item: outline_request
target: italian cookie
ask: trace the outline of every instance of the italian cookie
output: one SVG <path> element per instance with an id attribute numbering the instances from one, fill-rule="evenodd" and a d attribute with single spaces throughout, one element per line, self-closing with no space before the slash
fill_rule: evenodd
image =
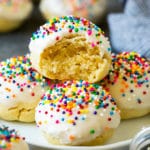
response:
<path id="1" fill-rule="evenodd" d="M 69 15 L 71 14 L 75 16 L 78 16 L 86 18 L 96 23 L 96 22 L 98 23 L 105 13 L 107 4 L 107 1 L 105 0 L 70 0 L 72 1 L 64 0 L 41 0 L 40 5 L 40 10 L 45 18 L 48 19 L 52 18 L 56 16 Z"/>
<path id="2" fill-rule="evenodd" d="M 28 145 L 25 141 L 25 139 L 21 137 L 15 129 L 10 129 L 7 127 L 3 125 L 0 125 L 0 150 L 29 150 Z"/>
<path id="3" fill-rule="evenodd" d="M 113 98 L 115 98 L 117 105 L 121 111 L 121 118 L 124 119 L 134 118 L 142 116 L 148 114 L 150 111 L 150 64 L 146 59 L 141 57 L 138 53 L 134 52 L 125 52 L 115 55 L 114 53 L 112 56 L 112 67 L 108 75 L 101 83 L 104 87 L 105 89 L 109 91 Z"/>
<path id="4" fill-rule="evenodd" d="M 17 57 L 13 57 L 4 61 L 0 62 L 0 118 L 11 121 L 14 120 L 25 122 L 33 122 L 35 117 L 35 108 L 44 92 L 47 88 L 47 85 L 50 84 L 50 80 L 48 80 L 44 78 L 33 68 L 29 58 L 29 56 L 19 56 Z"/>
<path id="5" fill-rule="evenodd" d="M 43 75 L 51 79 L 66 80 L 85 80 L 91 83 L 93 83 L 98 81 L 107 75 L 111 65 L 111 55 L 110 51 L 111 51 L 110 45 L 108 39 L 104 36 L 104 32 L 97 26 L 84 18 L 80 18 L 71 16 L 65 16 L 58 18 L 54 18 L 50 20 L 45 24 L 38 29 L 32 36 L 29 46 L 30 51 L 31 55 L 31 61 L 34 67 Z"/>
<path id="6" fill-rule="evenodd" d="M 88 82 L 79 80 L 81 81 L 67 81 L 63 83 L 59 84 L 55 84 L 51 86 L 49 90 L 43 95 L 42 99 L 36 109 L 36 113 L 35 118 L 37 125 L 44 135 L 49 142 L 60 145 L 96 145 L 101 144 L 106 141 L 110 137 L 111 137 L 115 128 L 117 128 L 120 122 L 120 114 L 118 109 L 113 98 L 106 91 L 102 89 L 102 87 L 96 84 L 89 84 Z"/>
<path id="7" fill-rule="evenodd" d="M 0 3 L 0 32 L 7 32 L 15 29 L 20 26 L 23 21 L 28 17 L 32 10 L 32 2 L 29 0 L 1 0 Z"/>

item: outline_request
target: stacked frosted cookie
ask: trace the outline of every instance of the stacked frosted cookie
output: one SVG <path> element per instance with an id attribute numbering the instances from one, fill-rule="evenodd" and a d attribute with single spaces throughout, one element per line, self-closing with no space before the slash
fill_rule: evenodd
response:
<path id="1" fill-rule="evenodd" d="M 124 119 L 134 118 L 146 115 L 146 114 L 150 113 L 150 98 L 149 100 L 150 94 L 150 63 L 146 59 L 141 57 L 140 55 L 135 52 L 122 52 L 124 53 L 116 54 L 118 55 L 112 54 L 112 66 L 107 76 L 100 82 L 104 87 L 112 96 L 116 101 L 117 105 L 121 111 L 121 118 Z"/>
<path id="2" fill-rule="evenodd" d="M 108 74 L 111 64 L 111 51 L 109 42 L 100 28 L 84 18 L 80 18 L 71 16 L 66 16 L 58 18 L 54 18 L 39 28 L 33 35 L 30 42 L 29 47 L 31 54 L 31 59 L 33 67 L 44 76 L 50 79 L 55 79 L 60 81 L 56 84 L 52 85 L 49 89 L 43 96 L 36 109 L 36 113 L 35 118 L 37 125 L 43 132 L 48 141 L 51 143 L 63 145 L 96 145 L 104 143 L 112 134 L 114 129 L 117 128 L 120 122 L 120 112 L 114 100 L 109 93 L 104 90 L 101 86 L 94 83 L 101 80 Z"/>
<path id="3" fill-rule="evenodd" d="M 53 18 L 39 28 L 32 36 L 29 44 L 30 56 L 22 56 L 8 59 L 0 64 L 1 71 L 0 75 L 1 89 L 0 94 L 1 98 L 0 105 L 3 109 L 0 113 L 0 118 L 8 120 L 14 120 L 28 122 L 36 121 L 37 125 L 49 142 L 60 145 L 98 145 L 103 143 L 109 139 L 113 134 L 113 131 L 120 125 L 120 119 L 137 117 L 149 113 L 149 108 L 150 108 L 148 100 L 149 94 L 149 81 L 150 65 L 146 60 L 135 53 L 124 53 L 116 55 L 111 55 L 111 49 L 108 39 L 100 28 L 86 19 L 72 16 L 63 16 L 65 17 Z M 137 97 L 135 95 L 141 91 L 143 93 Z M 142 108 L 143 113 L 135 113 Z M 117 94 L 113 93 L 117 90 Z M 130 109 L 130 113 L 126 113 Z M 135 92 L 134 96 L 131 94 Z M 132 95 L 135 99 L 131 98 Z"/>
<path id="4" fill-rule="evenodd" d="M 30 59 L 28 55 L 26 56 L 21 56 L 13 57 L 4 61 L 3 60 L 0 64 L 0 114 L 0 118 L 11 121 L 15 120 L 25 122 L 33 122 L 34 120 L 35 108 L 37 105 L 40 99 L 47 87 L 50 82 L 50 80 L 46 79 L 33 68 Z"/>

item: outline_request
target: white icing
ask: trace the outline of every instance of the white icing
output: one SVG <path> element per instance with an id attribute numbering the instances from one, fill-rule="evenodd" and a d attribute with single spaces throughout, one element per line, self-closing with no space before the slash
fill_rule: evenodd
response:
<path id="1" fill-rule="evenodd" d="M 7 59 L 6 61 L 0 63 L 0 105 L 1 109 L 0 110 L 0 114 L 2 115 L 4 110 L 9 112 L 9 108 L 13 108 L 18 107 L 21 109 L 23 107 L 25 107 L 33 109 L 38 102 L 45 91 L 47 87 L 47 81 L 34 70 L 33 69 L 32 73 L 35 74 L 40 77 L 37 79 L 41 79 L 41 81 L 37 81 L 35 76 L 31 77 L 31 72 L 28 70 L 33 68 L 29 62 L 27 63 L 21 64 L 22 60 L 16 60 L 19 58 L 14 58 L 15 60 L 14 62 L 12 57 L 11 59 Z M 25 74 L 21 74 L 17 75 L 19 72 L 19 64 L 25 71 L 26 69 L 26 76 Z M 12 71 L 12 74 L 16 73 L 15 77 L 8 73 L 6 73 L 10 71 Z M 27 57 L 21 56 L 19 57 L 22 58 L 27 58 L 28 56 Z M 34 78 L 33 81 L 29 78 Z M 8 66 L 10 66 L 13 68 L 8 68 Z M 14 68 L 12 67 L 13 65 L 14 67 Z"/>
<path id="2" fill-rule="evenodd" d="M 140 87 L 136 87 L 135 84 L 130 82 L 132 78 L 126 77 L 127 79 L 126 83 L 128 86 L 127 90 L 122 83 L 125 80 L 121 79 L 117 79 L 119 80 L 114 84 L 115 85 L 109 84 L 106 86 L 110 88 L 110 92 L 112 96 L 116 99 L 117 103 L 118 104 L 120 108 L 127 109 L 142 109 L 146 108 L 150 110 L 150 84 L 149 82 L 145 83 Z M 150 82 L 150 74 L 146 74 L 145 77 L 144 77 L 140 79 L 144 81 L 145 78 L 148 78 Z M 122 88 L 126 89 L 124 93 L 125 95 L 126 96 L 122 96 L 123 93 L 119 90 Z M 141 103 L 138 103 L 138 99 L 142 100 L 141 101 Z M 130 92 L 131 88 L 134 92 L 132 93 Z M 143 94 L 144 90 L 146 93 L 147 94 Z M 146 85 L 149 85 L 149 87 L 146 87 Z"/>
<path id="3" fill-rule="evenodd" d="M 49 47 L 53 45 L 58 41 L 56 41 L 56 37 L 59 37 L 59 41 L 60 40 L 64 37 L 70 35 L 68 34 L 77 34 L 82 35 L 85 36 L 86 40 L 86 42 L 91 44 L 93 43 L 97 46 L 98 46 L 100 51 L 99 52 L 102 58 L 105 53 L 109 53 L 110 56 L 110 44 L 107 38 L 102 34 L 98 37 L 94 36 L 98 33 L 100 33 L 94 28 L 89 28 L 92 30 L 92 34 L 90 35 L 88 35 L 88 32 L 83 30 L 79 30 L 78 33 L 77 33 L 73 30 L 72 29 L 72 33 L 69 33 L 68 28 L 69 25 L 73 25 L 72 24 L 69 20 L 67 23 L 65 21 L 65 25 L 63 28 L 62 26 L 64 22 L 64 21 L 59 22 L 61 23 L 56 23 L 55 25 L 59 31 L 55 32 L 50 33 L 52 34 L 46 35 L 42 35 L 42 33 L 46 32 L 46 30 L 42 28 L 44 27 L 48 29 L 49 25 L 49 23 L 44 24 L 46 25 L 41 26 L 39 32 L 40 36 L 44 36 L 45 37 L 40 37 L 30 41 L 29 45 L 29 49 L 31 53 L 36 53 L 39 58 L 41 53 L 42 54 L 45 48 Z M 77 27 L 79 28 L 83 28 L 84 27 L 82 23 L 80 22 Z M 102 41 L 102 43 L 97 45 L 96 44 L 97 41 Z M 38 58 L 37 61 L 40 61 Z M 36 32 L 35 35 L 36 37 Z"/>
<path id="4" fill-rule="evenodd" d="M 59 97 L 54 104 L 56 104 L 56 107 L 50 105 L 50 100 L 46 101 L 42 100 L 39 104 L 36 109 L 36 113 L 35 118 L 36 122 L 40 129 L 41 130 L 49 135 L 49 136 L 58 140 L 60 144 L 66 144 L 77 145 L 93 140 L 97 137 L 103 134 L 103 131 L 105 131 L 107 127 L 113 129 L 117 128 L 120 122 L 120 116 L 118 111 L 116 111 L 116 106 L 114 105 L 110 102 L 110 98 L 108 98 L 104 101 L 104 104 L 108 103 L 110 105 L 106 108 L 101 108 L 95 109 L 95 105 L 93 101 L 92 102 L 88 102 L 88 106 L 84 113 L 79 114 L 76 112 L 81 111 L 83 111 L 79 107 L 78 105 L 72 108 L 72 114 L 71 116 L 61 113 L 66 110 L 61 108 L 60 109 L 58 113 L 57 111 L 58 105 L 62 105 L 63 102 L 60 102 L 60 99 L 63 99 L 63 97 L 59 96 L 58 92 L 54 91 L 50 94 L 53 102 L 53 99 L 55 102 L 55 97 Z M 101 95 L 95 95 L 89 94 L 90 99 L 99 100 Z M 65 95 L 66 96 L 72 93 L 70 88 L 66 90 Z M 81 101 L 81 100 L 80 96 L 79 96 L 75 98 L 77 103 Z M 71 124 L 73 123 L 69 123 L 67 122 L 71 120 L 75 120 L 76 125 Z M 70 140 L 68 136 L 72 135 L 76 138 L 74 140 Z M 94 134 L 90 134 L 91 129 L 95 131 L 95 133 Z M 100 92 L 101 92 L 102 88 L 100 87 L 96 90 Z M 83 90 L 80 94 L 81 95 L 83 96 L 85 94 Z M 110 115 L 111 111 L 112 113 L 112 108 L 114 108 L 113 115 Z M 56 120 L 60 120 L 58 124 L 57 125 Z M 96 113 L 98 114 L 93 114 L 94 111 L 98 112 Z M 111 119 L 111 121 L 108 121 L 109 116 Z M 78 117 L 77 121 L 74 117 Z M 64 121 L 61 121 L 62 118 L 64 118 Z M 74 101 L 74 98 L 70 97 L 73 99 Z M 59 90 L 59 88 L 56 89 Z M 53 110 L 50 109 L 53 108 Z M 73 91 L 74 87 L 72 90 Z"/>

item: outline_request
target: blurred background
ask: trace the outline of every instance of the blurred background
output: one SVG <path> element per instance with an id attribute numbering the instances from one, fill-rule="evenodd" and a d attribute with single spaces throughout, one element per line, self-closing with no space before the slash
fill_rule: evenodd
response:
<path id="1" fill-rule="evenodd" d="M 43 13 L 39 10 L 40 0 L 34 0 L 32 1 L 33 5 L 33 9 L 30 14 L 17 29 L 11 31 L 3 32 L 0 33 L 0 61 L 13 56 L 18 55 L 22 55 L 28 53 L 28 46 L 30 39 L 31 36 L 34 31 L 36 31 L 38 27 L 46 22 L 46 18 L 45 18 Z M 111 13 L 119 13 L 123 11 L 123 0 L 103 0 L 102 1 L 106 1 L 105 2 L 106 5 L 103 6 L 102 7 L 100 3 L 99 6 L 93 8 L 96 9 L 102 9 L 100 12 L 94 12 L 91 17 L 90 20 L 93 19 L 91 20 L 103 29 L 108 37 L 110 35 L 109 32 L 107 20 L 107 16 Z M 57 9 L 63 9 L 63 4 L 60 8 L 58 7 Z M 52 3 L 52 7 L 56 8 L 56 4 L 53 5 Z M 1 10 L 0 13 L 0 17 L 1 17 L 3 12 Z M 0 2 L 0 6 L 2 2 L 3 4 L 3 0 L 1 0 Z M 99 17 L 95 18 L 93 18 L 97 15 Z M 59 12 L 63 11 L 64 10 L 59 10 Z M 78 11 L 77 9 L 73 11 Z M 53 1 L 55 0 L 51 0 L 49 1 Z M 58 0 L 56 0 L 56 2 L 57 3 Z M 98 0 L 99 1 L 101 1 L 102 0 Z M 79 4 L 80 3 L 76 4 L 79 5 Z M 8 0 L 4 0 L 6 1 Z M 1 23 L 1 19 L 0 21 Z"/>

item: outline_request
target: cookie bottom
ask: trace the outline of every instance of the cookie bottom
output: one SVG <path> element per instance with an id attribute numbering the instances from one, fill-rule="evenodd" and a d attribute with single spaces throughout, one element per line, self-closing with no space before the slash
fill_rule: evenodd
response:
<path id="1" fill-rule="evenodd" d="M 16 107 L 9 108 L 5 108 L 1 106 L 0 107 L 1 107 L 0 112 L 0 118 L 8 121 L 13 121 L 28 122 L 34 122 L 35 120 L 35 108 L 27 108 L 29 109 L 25 108 L 21 108 L 20 110 L 20 108 L 16 106 Z"/>
<path id="2" fill-rule="evenodd" d="M 149 112 L 150 114 L 150 109 L 146 108 L 142 109 L 120 109 L 121 111 L 120 116 L 121 114 L 121 119 L 128 119 L 141 117 L 148 114 Z"/>
<path id="3" fill-rule="evenodd" d="M 88 146 L 101 145 L 105 143 L 108 139 L 112 137 L 114 130 L 115 129 L 108 129 L 104 132 L 103 133 L 103 134 L 95 138 L 94 140 L 85 142 L 84 143 L 76 144 L 68 143 L 70 144 L 63 144 L 59 142 L 59 139 L 54 138 L 49 135 L 48 133 L 44 132 L 43 131 L 44 136 L 47 140 L 48 142 L 56 145 L 62 145 L 71 146 L 75 145 L 84 146 Z"/>

